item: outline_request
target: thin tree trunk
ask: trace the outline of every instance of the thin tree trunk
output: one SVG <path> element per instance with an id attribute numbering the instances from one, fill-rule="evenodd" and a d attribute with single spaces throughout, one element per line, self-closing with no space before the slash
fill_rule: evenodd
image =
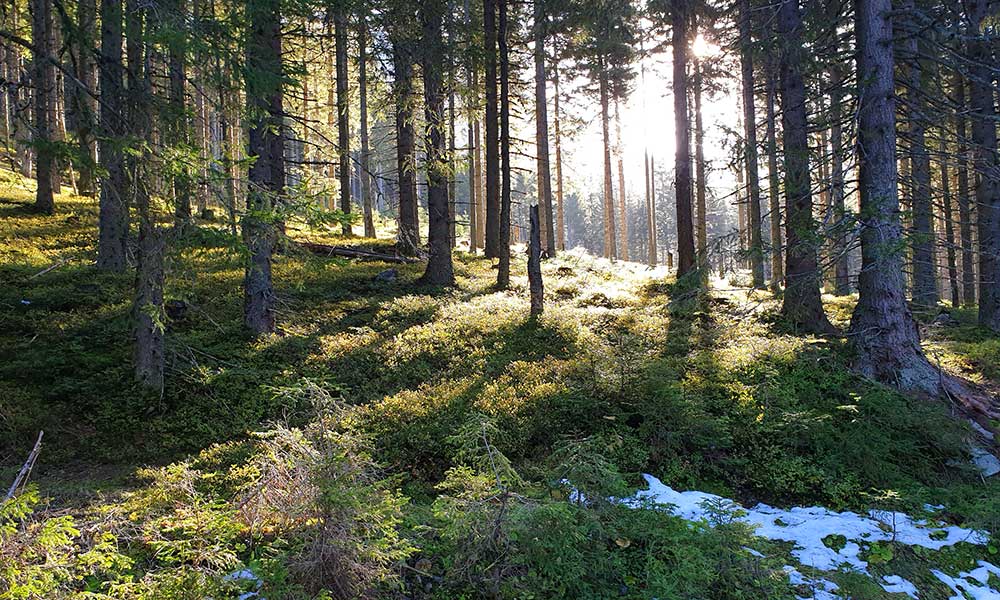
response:
<path id="1" fill-rule="evenodd" d="M 498 3 L 504 0 L 484 0 L 485 68 L 485 187 L 485 255 L 490 258 L 499 258 L 501 254 L 500 160 L 499 153 L 499 125 L 497 89 L 497 40 L 496 17 Z"/>
<path id="2" fill-rule="evenodd" d="M 549 141 L 546 88 L 547 81 L 545 63 L 546 19 L 543 2 L 536 0 L 534 12 L 534 48 L 536 131 L 538 198 L 540 213 L 541 244 L 549 258 L 555 256 L 556 246 L 553 218 L 549 150 Z"/>
<path id="3" fill-rule="evenodd" d="M 120 145 L 127 132 L 119 129 L 125 121 L 124 90 L 124 69 L 122 61 L 122 27 L 123 19 L 122 0 L 101 0 L 100 100 L 100 159 L 103 175 L 99 197 L 98 249 L 97 266 L 101 269 L 116 272 L 124 271 L 126 264 L 129 218 L 127 182 Z"/>
<path id="4" fill-rule="evenodd" d="M 443 0 L 428 0 L 421 6 L 422 36 L 422 64 L 426 122 L 425 145 L 427 171 L 429 228 L 429 261 L 420 282 L 431 285 L 452 285 L 454 281 L 449 225 L 449 208 L 448 187 L 449 173 L 446 130 L 446 119 L 442 72 L 445 62 L 444 42 L 442 36 L 442 25 L 445 6 Z"/>
<path id="5" fill-rule="evenodd" d="M 656 266 L 659 247 L 658 242 L 659 233 L 657 228 L 656 213 L 656 197 L 655 176 L 656 172 L 655 165 L 655 155 L 651 155 L 649 164 L 650 178 L 649 176 L 650 198 L 650 208 L 652 216 L 651 220 L 652 224 L 651 250 L 652 258 L 652 266 Z"/>
<path id="6" fill-rule="evenodd" d="M 80 0 L 77 7 L 77 31 L 75 49 L 75 75 L 78 82 L 73 87 L 72 101 L 75 118 L 75 132 L 81 155 L 79 190 L 82 195 L 94 196 L 96 192 L 95 171 L 97 164 L 97 142 L 95 133 L 98 105 L 92 94 L 97 93 L 96 66 L 93 54 L 94 41 L 93 37 L 97 22 L 97 11 L 96 0 Z"/>
<path id="7" fill-rule="evenodd" d="M 135 296 L 132 309 L 134 342 L 133 353 L 134 372 L 136 379 L 143 387 L 162 392 L 164 381 L 163 296 L 164 274 L 163 263 L 165 244 L 165 237 L 156 224 L 150 204 L 149 178 L 149 153 L 144 145 L 129 159 L 130 190 L 135 196 L 135 203 L 139 217 L 139 235 L 136 274 Z M 130 101 L 129 119 L 131 132 L 137 139 L 149 142 L 152 132 L 152 124 L 149 113 L 151 108 L 152 94 L 149 51 L 144 40 L 145 9 L 135 0 L 128 0 L 126 4 L 126 30 L 129 83 L 128 97 Z"/>
<path id="8" fill-rule="evenodd" d="M 333 13 L 336 62 L 336 99 L 337 105 L 338 155 L 340 210 L 346 214 L 351 214 L 351 175 L 350 152 L 349 95 L 348 68 L 348 18 L 343 7 L 338 6 Z M 349 236 L 353 235 L 352 227 L 349 222 L 344 221 L 342 228 L 344 235 Z"/>
<path id="9" fill-rule="evenodd" d="M 990 3 L 985 0 L 968 0 L 965 4 L 970 37 L 968 42 L 970 94 L 970 102 L 972 114 L 972 138 L 974 149 L 974 172 L 979 176 L 976 188 L 976 209 L 979 239 L 979 324 L 1000 333 L 1000 240 L 1000 168 L 997 157 L 996 109 L 990 71 L 993 61 L 989 42 L 984 36 L 983 25 Z"/>
<path id="10" fill-rule="evenodd" d="M 695 269 L 692 209 L 692 192 L 687 84 L 687 65 L 688 27 L 689 16 L 687 0 L 672 0 L 673 34 L 672 44 L 673 52 L 673 83 L 675 130 L 676 140 L 675 169 L 676 217 L 678 249 L 677 264 L 677 278 L 682 277 Z"/>
<path id="11" fill-rule="evenodd" d="M 170 37 L 169 50 L 169 88 L 170 122 L 168 126 L 172 143 L 177 149 L 188 144 L 188 125 L 186 115 L 186 99 L 185 88 L 186 80 L 185 5 L 185 0 L 174 0 L 172 20 L 173 30 Z M 175 209 L 175 225 L 181 229 L 191 222 L 192 214 L 190 184 L 190 175 L 186 165 L 182 164 L 176 166 L 174 171 L 173 186 Z"/>
<path id="12" fill-rule="evenodd" d="M 616 142 L 615 149 L 617 160 L 618 192 L 618 211 L 620 218 L 620 231 L 619 254 L 622 260 L 629 261 L 628 242 L 628 223 L 626 211 L 626 197 L 623 160 L 623 147 L 621 133 L 621 125 L 619 111 L 619 104 L 617 100 L 615 102 L 615 138 Z"/>
<path id="13" fill-rule="evenodd" d="M 913 231 L 911 237 L 913 268 L 913 285 L 912 294 L 914 305 L 926 308 L 935 306 L 938 301 L 934 252 L 934 239 L 931 190 L 930 158 L 926 143 L 926 125 L 925 104 L 923 98 L 923 66 L 919 56 L 921 49 L 917 40 L 918 32 L 909 27 L 906 31 L 908 37 L 906 52 L 909 59 L 909 89 L 907 96 L 908 133 L 911 162 Z M 913 0 L 909 0 L 903 4 L 903 11 L 908 10 L 911 15 L 915 14 Z"/>
<path id="14" fill-rule="evenodd" d="M 249 170 L 248 210 L 243 221 L 243 235 L 250 253 L 250 261 L 244 276 L 244 322 L 251 332 L 258 335 L 273 332 L 275 328 L 274 294 L 272 281 L 271 260 L 276 237 L 276 228 L 265 216 L 279 204 L 284 188 L 283 137 L 280 133 L 283 114 L 281 20 L 278 0 L 250 0 L 248 8 L 250 15 L 250 28 L 247 55 L 248 76 L 246 80 L 248 111 L 254 118 L 249 131 L 249 153 L 254 158 Z"/>
<path id="15" fill-rule="evenodd" d="M 530 208 L 530 235 L 527 271 L 529 281 L 530 299 L 530 316 L 535 318 L 541 315 L 544 309 L 544 289 L 542 277 L 540 257 L 541 251 L 539 207 L 533 204 Z"/>
<path id="16" fill-rule="evenodd" d="M 969 182 L 969 150 L 967 138 L 967 120 L 963 113 L 966 109 L 965 89 L 967 85 L 960 73 L 956 78 L 956 129 L 958 141 L 957 168 L 958 203 L 960 218 L 960 233 L 962 252 L 962 272 L 963 304 L 967 307 L 975 306 L 976 301 L 976 284 L 974 250 L 972 238 L 972 211 L 970 203 Z"/>
<path id="17" fill-rule="evenodd" d="M 599 79 L 600 90 L 604 169 L 603 215 L 604 235 L 604 256 L 612 261 L 617 259 L 616 235 L 614 209 L 613 190 L 612 185 L 611 146 L 609 128 L 609 93 L 606 66 L 601 59 Z"/>
<path id="18" fill-rule="evenodd" d="M 805 330 L 824 333 L 834 331 L 824 312 L 820 294 L 820 274 L 817 263 L 816 226 L 813 216 L 813 203 L 810 180 L 805 91 L 802 73 L 803 52 L 802 43 L 802 19 L 798 0 L 782 0 L 777 16 L 779 33 L 782 40 L 780 81 L 785 161 L 785 186 L 788 247 L 785 266 L 786 288 L 783 300 L 783 315 L 795 325 Z"/>
<path id="19" fill-rule="evenodd" d="M 741 58 L 742 83 L 744 114 L 744 160 L 747 177 L 749 209 L 749 255 L 751 266 L 753 288 L 764 288 L 763 249 L 761 227 L 760 189 L 758 171 L 756 119 L 751 28 L 749 0 L 740 0 L 740 20 Z"/>
<path id="20" fill-rule="evenodd" d="M 940 139 L 940 165 L 942 186 L 943 212 L 943 218 L 945 229 L 945 242 L 947 257 L 947 268 L 952 306 L 957 307 L 960 302 L 960 298 L 957 267 L 953 221 L 953 209 L 950 185 L 950 177 L 947 160 L 948 154 L 948 147 L 943 132 Z"/>
<path id="21" fill-rule="evenodd" d="M 704 131 L 702 105 L 703 87 L 704 78 L 700 60 L 695 58 L 694 106 L 695 128 L 695 156 L 696 186 L 695 190 L 697 211 L 696 222 L 696 242 L 698 262 L 700 266 L 708 266 L 707 218 L 707 175 L 706 162 L 704 154 Z"/>
<path id="22" fill-rule="evenodd" d="M 368 41 L 366 17 L 361 15 L 358 30 L 359 60 L 359 83 L 360 137 L 361 149 L 360 164 L 361 170 L 360 179 L 364 221 L 364 237 L 369 238 L 375 238 L 376 234 L 374 225 L 373 206 L 370 171 L 371 167 L 371 154 L 369 144 L 368 106 L 367 91 L 368 87 L 367 74 L 368 51 L 367 47 Z"/>
<path id="23" fill-rule="evenodd" d="M 501 177 L 502 181 L 499 230 L 500 238 L 497 289 L 508 289 L 510 280 L 511 176 L 510 143 L 510 93 L 509 89 L 510 79 L 509 47 L 507 13 L 508 9 L 508 0 L 498 0 L 499 8 L 498 29 L 497 33 L 498 41 L 500 92 L 500 152 L 502 163 Z"/>
<path id="24" fill-rule="evenodd" d="M 777 94 L 777 82 L 775 64 L 773 58 L 769 58 L 766 74 L 767 102 L 767 142 L 768 162 L 771 251 L 772 273 L 771 288 L 776 291 L 780 289 L 784 281 L 783 244 L 782 238 L 780 200 L 780 179 L 778 169 L 778 152 L 776 128 L 777 120 L 775 106 Z"/>
<path id="25" fill-rule="evenodd" d="M 651 190 L 652 180 L 650 169 L 650 159 L 648 149 L 644 153 L 645 186 L 646 216 L 647 223 L 648 263 L 650 267 L 655 267 L 657 259 L 656 254 L 655 229 L 655 214 Z"/>
<path id="26" fill-rule="evenodd" d="M 417 207 L 415 137 L 413 119 L 414 115 L 413 62 L 410 39 L 393 39 L 395 115 L 398 198 L 398 235 L 397 244 L 401 254 L 413 256 L 420 252 L 420 238 Z"/>
<path id="27" fill-rule="evenodd" d="M 556 168 L 556 201 L 557 205 L 556 228 L 556 246 L 559 251 L 565 251 L 565 224 L 562 158 L 562 146 L 560 100 L 558 58 L 553 67 L 554 95 L 554 113 Z"/>
<path id="28" fill-rule="evenodd" d="M 46 214 L 52 214 L 55 208 L 53 195 L 54 191 L 53 181 L 55 169 L 53 142 L 53 103 L 55 91 L 54 68 L 51 63 L 52 47 L 52 27 L 51 0 L 33 0 L 32 25 L 33 58 L 35 90 L 34 99 L 35 132 L 34 143 L 36 150 L 36 178 L 37 184 L 34 207 L 36 211 Z"/>
<path id="29" fill-rule="evenodd" d="M 846 295 L 850 293 L 849 268 L 849 260 L 847 244 L 847 231 L 845 197 L 845 185 L 843 161 L 843 138 L 842 113 L 843 93 L 842 89 L 843 77 L 839 67 L 833 68 L 831 99 L 831 133 L 830 137 L 832 157 L 831 166 L 830 190 L 832 207 L 834 212 L 834 244 L 833 242 L 835 281 L 835 294 Z"/>
<path id="30" fill-rule="evenodd" d="M 448 108 L 448 142 L 447 149 L 448 175 L 447 179 L 448 205 L 448 217 L 449 239 L 450 248 L 454 249 L 457 245 L 457 212 L 456 207 L 457 185 L 456 177 L 457 169 L 455 164 L 456 148 L 455 126 L 456 122 L 455 103 L 455 82 L 454 73 L 450 72 L 449 77 Z"/>

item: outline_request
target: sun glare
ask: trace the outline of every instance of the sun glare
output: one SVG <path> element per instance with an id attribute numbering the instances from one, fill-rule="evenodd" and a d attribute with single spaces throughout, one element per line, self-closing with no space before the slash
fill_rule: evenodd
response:
<path id="1" fill-rule="evenodd" d="M 712 43 L 705 39 L 703 35 L 699 34 L 692 44 L 692 51 L 697 57 L 702 59 L 714 57 L 719 54 L 721 50 L 720 46 Z"/>

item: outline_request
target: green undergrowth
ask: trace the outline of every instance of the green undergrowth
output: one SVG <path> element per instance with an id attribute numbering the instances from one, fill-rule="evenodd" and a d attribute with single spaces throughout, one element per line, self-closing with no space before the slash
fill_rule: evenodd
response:
<path id="1" fill-rule="evenodd" d="M 704 293 L 633 264 L 616 264 L 572 252 L 544 262 L 546 309 L 542 318 L 529 319 L 523 256 L 515 256 L 513 289 L 496 293 L 490 261 L 457 252 L 455 289 L 417 287 L 421 266 L 330 259 L 287 248 L 274 260 L 280 334 L 253 341 L 240 326 L 243 256 L 224 223 L 205 222 L 169 256 L 167 298 L 185 302 L 185 315 L 167 323 L 167 386 L 160 396 L 133 385 L 129 365 L 130 274 L 106 274 L 93 269 L 96 207 L 91 201 L 61 196 L 56 216 L 40 217 L 27 210 L 28 194 L 0 189 L 0 458 L 10 480 L 41 428 L 47 441 L 33 475 L 39 497 L 24 496 L 39 516 L 29 519 L 27 506 L 0 517 L 0 553 L 17 538 L 26 574 L 46 555 L 64 557 L 49 583 L 50 598 L 87 590 L 125 598 L 223 598 L 248 584 L 222 580 L 225 574 L 246 566 L 263 579 L 266 598 L 326 597 L 527 598 L 792 598 L 782 566 L 789 563 L 787 548 L 757 540 L 721 511 L 713 528 L 688 524 L 661 511 L 633 511 L 611 503 L 577 502 L 561 480 L 573 481 L 590 499 L 628 493 L 647 471 L 677 489 L 700 489 L 742 501 L 918 511 L 925 503 L 946 504 L 948 522 L 1000 532 L 1000 487 L 967 468 L 966 428 L 937 403 L 909 398 L 852 375 L 850 351 L 843 340 L 797 336 L 782 325 L 771 295 L 716 291 Z M 935 329 L 927 345 L 990 381 L 996 338 L 979 330 L 958 310 L 959 326 Z M 940 559 L 900 550 L 891 561 L 920 579 Z M 296 237 L 387 249 L 385 242 L 343 239 L 326 230 L 294 229 Z M 830 300 L 834 320 L 841 323 L 851 300 Z M 73 521 L 50 535 L 39 530 L 64 515 Z M 339 548 L 341 561 L 319 551 L 324 544 Z M 374 276 L 392 267 L 397 279 L 382 282 Z M 754 558 L 745 547 L 761 549 L 768 558 Z"/>

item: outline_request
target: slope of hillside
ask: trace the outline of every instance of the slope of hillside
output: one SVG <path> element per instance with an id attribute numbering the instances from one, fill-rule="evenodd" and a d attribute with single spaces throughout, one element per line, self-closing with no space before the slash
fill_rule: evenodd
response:
<path id="1" fill-rule="evenodd" d="M 55 217 L 31 214 L 26 193 L 6 171 L 0 190 L 0 422 L 2 481 L 11 481 L 41 428 L 46 436 L 30 489 L 0 510 L 0 598 L 67 597 L 86 591 L 116 598 L 266 597 L 549 598 L 902 598 L 911 585 L 923 598 L 996 597 L 1000 525 L 1000 482 L 982 479 L 969 464 L 964 428 L 942 405 L 902 396 L 853 376 L 845 340 L 796 336 L 782 326 L 773 297 L 718 283 L 707 295 L 677 288 L 663 272 L 569 252 L 543 263 L 547 308 L 540 320 L 529 319 L 523 257 L 517 257 L 511 291 L 494 292 L 490 261 L 458 253 L 455 289 L 416 287 L 421 267 L 320 257 L 289 248 L 275 263 L 281 334 L 253 341 L 240 326 L 242 255 L 223 224 L 204 223 L 168 260 L 168 296 L 184 308 L 167 322 L 168 382 L 162 395 L 149 395 L 132 383 L 129 361 L 130 274 L 110 275 L 93 269 L 96 205 L 81 198 L 61 197 Z M 833 558 L 817 566 L 786 535 L 755 536 L 739 505 L 763 503 L 784 509 L 807 504 L 860 515 L 909 513 L 937 544 L 912 544 L 896 534 L 897 519 L 881 520 L 885 535 L 867 536 L 834 529 L 818 538 Z M 957 325 L 928 329 L 928 346 L 947 367 L 990 383 L 1000 366 L 997 342 L 957 311 Z M 685 515 L 612 501 L 646 487 L 648 481 L 716 495 Z M 832 317 L 842 323 L 851 300 L 830 301 Z M 298 237 L 329 238 L 329 232 L 302 230 Z"/>

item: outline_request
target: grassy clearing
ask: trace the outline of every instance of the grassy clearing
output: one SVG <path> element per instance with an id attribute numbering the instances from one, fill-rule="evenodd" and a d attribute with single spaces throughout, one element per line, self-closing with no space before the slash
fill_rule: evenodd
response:
<path id="1" fill-rule="evenodd" d="M 337 577 L 355 587 L 330 592 L 335 598 L 361 594 L 438 598 L 484 597 L 789 598 L 794 591 L 780 567 L 792 563 L 786 547 L 757 540 L 721 511 L 713 528 L 689 525 L 660 511 L 633 511 L 609 504 L 587 507 L 569 501 L 561 479 L 568 478 L 591 498 L 627 493 L 645 471 L 678 489 L 703 489 L 748 503 L 819 504 L 838 509 L 892 508 L 916 512 L 927 502 L 946 504 L 948 521 L 1000 533 L 1000 485 L 965 468 L 964 429 L 940 405 L 903 396 L 853 377 L 845 342 L 793 335 L 779 321 L 775 299 L 738 290 L 690 298 L 657 272 L 570 253 L 545 262 L 546 314 L 529 320 L 523 257 L 516 257 L 512 290 L 494 292 L 491 263 L 460 252 L 456 258 L 457 287 L 449 290 L 416 287 L 421 265 L 403 265 L 395 282 L 375 281 L 387 264 L 353 262 L 286 252 L 275 261 L 281 335 L 251 341 L 240 327 L 242 258 L 220 222 L 170 256 L 167 297 L 187 302 L 186 317 L 168 324 L 168 385 L 161 398 L 142 392 L 130 381 L 128 316 L 131 275 L 106 275 L 93 269 L 96 208 L 91 202 L 63 196 L 56 216 L 39 218 L 26 210 L 27 193 L 8 181 L 0 207 L 0 455 L 6 469 L 15 469 L 41 427 L 48 440 L 33 479 L 49 502 L 35 506 L 50 518 L 29 522 L 0 514 L 0 555 L 6 523 L 71 566 L 55 572 L 49 598 L 85 589 L 125 598 L 224 596 L 248 582 L 225 582 L 221 576 L 245 565 L 261 577 L 267 598 L 310 597 Z M 932 331 L 927 342 L 947 366 L 991 381 L 1000 368 L 997 342 L 958 313 L 962 326 Z M 932 564 L 955 574 L 992 550 L 966 546 L 934 553 L 895 552 L 884 571 L 907 576 L 932 598 L 948 597 L 927 571 Z M 889 598 L 871 579 L 839 574 L 837 582 L 860 598 Z M 39 530 L 69 506 L 77 528 L 39 542 Z M 830 301 L 834 319 L 844 322 L 851 300 Z M 352 244 L 325 231 L 298 231 L 313 238 Z M 338 548 L 343 561 L 316 554 L 322 544 Z M 766 558 L 756 558 L 744 549 L 755 546 Z M 343 528 L 316 527 L 336 520 Z M 134 477 L 138 465 L 154 465 Z"/>

